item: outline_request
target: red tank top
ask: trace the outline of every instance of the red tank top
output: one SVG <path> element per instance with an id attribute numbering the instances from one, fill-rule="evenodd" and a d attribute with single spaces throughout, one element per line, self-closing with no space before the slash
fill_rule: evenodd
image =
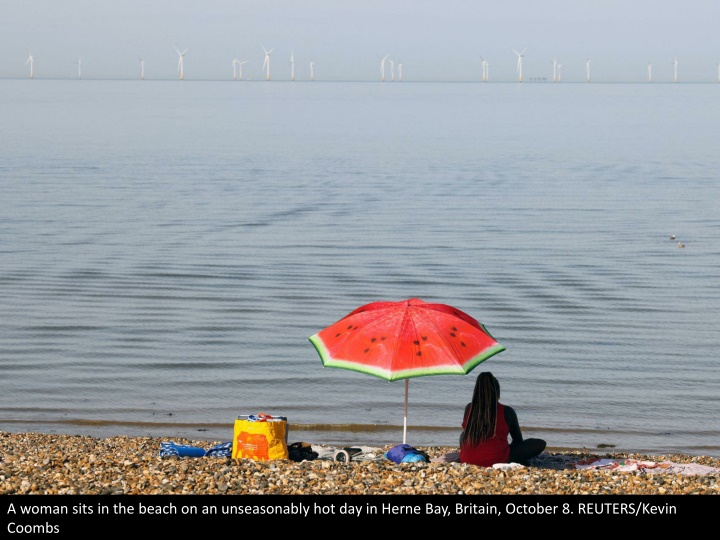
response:
<path id="1" fill-rule="evenodd" d="M 508 440 L 509 428 L 504 416 L 504 405 L 498 403 L 497 408 L 496 431 L 496 435 L 492 438 L 482 442 L 475 446 L 470 446 L 469 443 L 462 443 L 460 450 L 460 462 L 470 464 L 489 467 L 496 463 L 507 463 L 510 455 L 510 448 Z M 463 420 L 462 427 L 464 431 L 467 423 L 467 413 Z"/>

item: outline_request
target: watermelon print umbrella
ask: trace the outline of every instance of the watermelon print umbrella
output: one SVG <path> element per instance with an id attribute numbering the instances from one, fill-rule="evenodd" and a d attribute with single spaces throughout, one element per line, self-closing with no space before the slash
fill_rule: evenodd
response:
<path id="1" fill-rule="evenodd" d="M 477 320 L 462 311 L 447 304 L 425 302 L 416 297 L 401 301 L 376 301 L 359 307 L 342 318 L 309 338 L 321 358 L 324 367 L 339 368 L 357 371 L 390 381 L 405 379 L 405 412 L 403 428 L 403 443 L 406 443 L 409 378 L 434 375 L 464 375 L 492 356 L 505 350 Z"/>

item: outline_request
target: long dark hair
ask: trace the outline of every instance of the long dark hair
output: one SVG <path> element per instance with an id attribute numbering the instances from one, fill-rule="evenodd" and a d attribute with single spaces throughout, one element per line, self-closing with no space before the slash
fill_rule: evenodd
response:
<path id="1" fill-rule="evenodd" d="M 462 436 L 462 443 L 468 443 L 474 446 L 495 436 L 497 421 L 497 406 L 500 395 L 500 386 L 498 380 L 489 372 L 482 372 L 477 377 L 469 410 L 466 426 Z"/>

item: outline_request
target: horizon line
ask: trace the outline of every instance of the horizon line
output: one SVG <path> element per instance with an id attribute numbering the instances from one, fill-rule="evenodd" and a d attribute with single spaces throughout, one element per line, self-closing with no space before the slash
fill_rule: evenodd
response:
<path id="1" fill-rule="evenodd" d="M 672 85 L 685 84 L 719 84 L 720 80 L 688 80 L 684 81 L 662 80 L 597 80 L 589 82 L 583 79 L 560 81 L 554 81 L 549 78 L 527 79 L 523 81 L 511 80 L 497 80 L 493 81 L 478 79 L 449 80 L 441 79 L 408 80 L 398 81 L 386 81 L 371 79 L 282 79 L 267 80 L 263 78 L 238 80 L 222 78 L 200 78 L 196 79 L 160 78 L 126 78 L 60 77 L 40 77 L 36 76 L 30 77 L 0 77 L 0 81 L 10 80 L 17 81 L 23 80 L 66 81 L 113 81 L 162 82 L 217 82 L 240 83 L 320 83 L 324 82 L 337 83 L 375 83 L 379 84 L 428 83 L 475 83 L 483 85 L 492 84 L 550 84 L 555 86 L 567 84 L 581 84 L 585 86 L 596 84 L 632 84 L 655 85 L 668 84 Z"/>

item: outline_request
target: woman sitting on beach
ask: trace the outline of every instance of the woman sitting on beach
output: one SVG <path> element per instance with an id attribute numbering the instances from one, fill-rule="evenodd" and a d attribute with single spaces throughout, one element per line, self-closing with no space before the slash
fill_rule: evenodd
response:
<path id="1" fill-rule="evenodd" d="M 529 460 L 543 452 L 546 446 L 546 441 L 537 438 L 524 439 L 514 409 L 499 402 L 500 394 L 500 384 L 490 372 L 483 372 L 478 375 L 474 389 L 472 401 L 466 406 L 462 425 L 463 429 L 460 439 L 460 462 L 470 464 L 489 467 L 497 463 L 516 463 L 527 465 Z M 508 443 L 508 434 L 512 442 Z"/>

